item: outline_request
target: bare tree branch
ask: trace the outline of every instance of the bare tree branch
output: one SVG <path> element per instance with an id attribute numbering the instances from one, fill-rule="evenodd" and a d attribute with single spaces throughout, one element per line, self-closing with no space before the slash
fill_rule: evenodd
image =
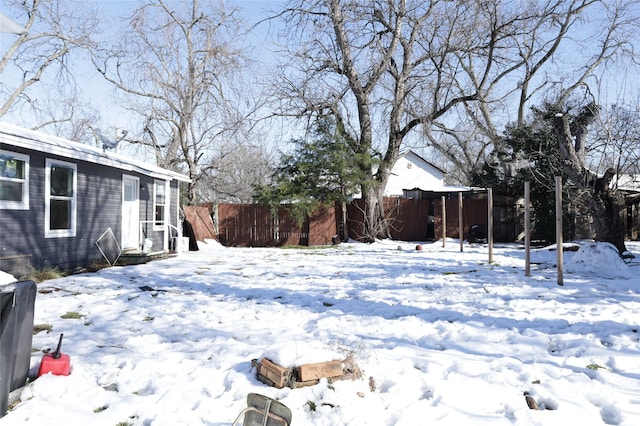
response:
<path id="1" fill-rule="evenodd" d="M 47 117 L 36 123 L 38 128 L 76 120 L 75 116 L 70 118 L 63 115 L 58 117 L 51 111 L 42 110 L 47 104 L 46 99 L 39 99 L 39 104 L 31 93 L 34 86 L 45 84 L 49 87 L 48 93 L 59 102 L 63 103 L 68 99 L 74 99 L 80 107 L 82 103 L 77 96 L 75 77 L 69 65 L 75 55 L 91 43 L 91 35 L 95 32 L 98 21 L 92 9 L 76 10 L 66 8 L 68 4 L 51 0 L 32 0 L 28 1 L 6 0 L 3 5 L 17 17 L 27 17 L 20 24 L 27 30 L 13 42 L 0 58 L 0 118 L 21 107 L 31 118 L 43 115 Z"/>
<path id="2" fill-rule="evenodd" d="M 175 4 L 162 0 L 149 0 L 131 14 L 129 33 L 124 35 L 124 42 L 92 51 L 93 64 L 103 77 L 125 96 L 129 110 L 141 117 L 145 124 L 144 130 L 135 141 L 153 148 L 158 164 L 188 174 L 191 180 L 187 193 L 189 203 L 195 203 L 204 191 L 198 189 L 223 145 L 244 135 L 253 125 L 249 119 L 260 105 L 260 99 L 248 103 L 244 96 L 252 94 L 246 80 L 242 80 L 243 71 L 250 62 L 238 43 L 237 34 L 244 31 L 236 9 L 224 3 L 202 2 L 195 0 Z"/>

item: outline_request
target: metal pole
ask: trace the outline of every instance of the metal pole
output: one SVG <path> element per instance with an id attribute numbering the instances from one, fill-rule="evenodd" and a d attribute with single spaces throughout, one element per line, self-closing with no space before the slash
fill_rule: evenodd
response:
<path id="1" fill-rule="evenodd" d="M 446 221 L 446 197 L 442 195 L 441 199 L 442 205 L 442 222 L 441 220 L 442 228 L 442 245 L 443 249 L 445 247 L 446 235 L 447 231 L 446 226 L 447 226 Z"/>
<path id="2" fill-rule="evenodd" d="M 530 182 L 524 182 L 524 196 L 525 210 L 524 214 L 525 250 L 525 276 L 531 276 L 530 265 Z"/>
<path id="3" fill-rule="evenodd" d="M 556 203 L 556 224 L 557 258 L 557 284 L 563 286 L 563 245 L 562 222 L 562 180 L 561 176 L 556 176 L 555 179 Z"/>
<path id="4" fill-rule="evenodd" d="M 463 199 L 462 192 L 459 192 L 458 195 L 459 219 L 458 224 L 459 230 L 460 248 L 460 252 L 463 252 L 463 240 L 464 236 L 463 219 Z"/>
<path id="5" fill-rule="evenodd" d="M 489 263 L 493 263 L 493 199 L 492 188 L 488 188 L 488 218 L 487 237 L 489 256 Z"/>

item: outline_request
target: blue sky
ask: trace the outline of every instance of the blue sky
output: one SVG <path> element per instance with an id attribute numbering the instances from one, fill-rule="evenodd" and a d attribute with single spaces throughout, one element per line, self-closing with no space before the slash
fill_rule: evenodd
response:
<path id="1" fill-rule="evenodd" d="M 101 78 L 88 62 L 75 63 L 74 70 L 78 76 L 84 94 L 90 101 L 95 102 L 103 117 L 102 124 L 106 127 L 117 126 L 134 130 L 137 124 L 128 122 L 131 115 L 118 106 L 112 95 L 114 89 Z M 637 77 L 636 68 L 630 67 L 621 69 L 616 73 L 609 72 L 600 78 L 604 92 L 598 95 L 598 101 L 604 105 L 621 100 L 623 96 L 637 96 Z M 137 0 L 64 0 L 79 8 L 98 8 L 103 11 L 103 19 L 108 28 L 116 28 L 119 22 L 126 23 L 131 12 L 141 3 Z M 256 24 L 267 16 L 267 10 L 280 10 L 287 2 L 283 0 L 237 0 L 227 2 L 242 9 L 245 13 L 248 25 Z M 260 60 L 268 63 L 272 57 L 270 42 L 267 37 L 267 32 L 270 28 L 269 23 L 264 23 L 253 28 L 253 36 L 247 36 L 247 43 L 256 45 L 256 51 Z M 35 97 L 47 90 L 47 86 L 42 84 L 32 95 Z M 214 3 L 219 0 L 200 0 L 201 4 Z M 2 45 L 8 40 L 6 35 L 2 35 Z M 5 116 L 5 120 L 23 124 Z M 20 23 L 19 18 L 9 15 Z M 262 67 L 257 72 L 264 71 L 266 67 Z M 588 22 L 585 28 L 589 28 Z"/>
<path id="2" fill-rule="evenodd" d="M 139 124 L 135 121 L 128 118 L 133 116 L 118 105 L 114 95 L 114 88 L 99 76 L 86 57 L 80 57 L 68 64 L 73 67 L 73 71 L 82 90 L 82 96 L 92 103 L 100 112 L 102 119 L 100 125 L 106 128 L 111 127 L 117 127 L 133 129 Z M 255 25 L 268 15 L 268 11 L 282 7 L 287 1 L 257 0 L 234 0 L 226 3 L 240 8 L 245 17 L 247 25 L 252 27 L 251 34 L 246 35 L 247 44 L 255 45 L 255 53 L 260 61 L 269 62 L 271 55 L 268 43 L 267 33 L 271 26 L 267 23 Z M 142 3 L 137 0 L 125 0 L 105 1 L 97 0 L 65 0 L 76 9 L 98 9 L 99 13 L 102 18 L 106 36 L 117 36 L 117 29 L 120 24 L 126 24 L 132 11 Z M 46 74 L 41 83 L 29 89 L 30 97 L 44 100 L 48 89 L 47 84 L 42 84 L 47 78 Z M 29 121 L 29 117 L 14 114 L 5 116 L 3 120 L 30 127 L 36 124 Z M 16 36 L 2 33 L 0 40 L 3 47 L 7 46 L 14 41 Z M 8 16 L 18 24 L 27 18 L 19 16 L 14 16 L 7 10 Z M 201 5 L 211 2 L 218 0 L 201 0 Z M 3 76 L 10 79 L 10 73 Z"/>

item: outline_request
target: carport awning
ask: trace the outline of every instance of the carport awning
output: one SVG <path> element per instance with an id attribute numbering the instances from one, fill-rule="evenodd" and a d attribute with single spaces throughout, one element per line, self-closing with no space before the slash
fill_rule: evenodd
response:
<path id="1" fill-rule="evenodd" d="M 473 187 L 453 185 L 449 186 L 445 185 L 445 186 L 438 187 L 425 189 L 424 188 L 416 187 L 412 189 L 405 189 L 405 191 L 419 191 L 431 193 L 446 193 L 469 192 L 480 192 L 486 190 L 483 188 Z"/>

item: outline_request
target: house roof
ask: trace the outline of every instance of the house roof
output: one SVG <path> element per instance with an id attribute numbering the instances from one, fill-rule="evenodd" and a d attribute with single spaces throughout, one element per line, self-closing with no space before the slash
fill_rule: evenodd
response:
<path id="1" fill-rule="evenodd" d="M 157 178 L 168 179 L 174 179 L 185 182 L 191 182 L 188 176 L 122 155 L 116 153 L 105 151 L 103 149 L 20 127 L 8 123 L 0 122 L 0 145 L 6 144 L 64 157 L 117 168 L 125 171 L 136 172 Z"/>
<path id="2" fill-rule="evenodd" d="M 408 155 L 411 155 L 415 157 L 420 161 L 436 169 L 446 175 L 446 171 L 440 167 L 425 159 L 414 151 L 410 150 L 406 150 L 399 153 L 399 158 L 404 157 Z"/>
<path id="3" fill-rule="evenodd" d="M 640 192 L 640 174 L 622 174 L 618 176 L 617 187 L 619 190 L 631 192 Z"/>
<path id="4" fill-rule="evenodd" d="M 413 190 L 419 190 L 424 192 L 433 193 L 447 193 L 468 192 L 472 192 L 483 191 L 483 188 L 473 187 L 458 185 L 443 185 L 443 186 L 432 188 L 427 189 L 423 189 L 419 187 L 413 188 Z"/>

